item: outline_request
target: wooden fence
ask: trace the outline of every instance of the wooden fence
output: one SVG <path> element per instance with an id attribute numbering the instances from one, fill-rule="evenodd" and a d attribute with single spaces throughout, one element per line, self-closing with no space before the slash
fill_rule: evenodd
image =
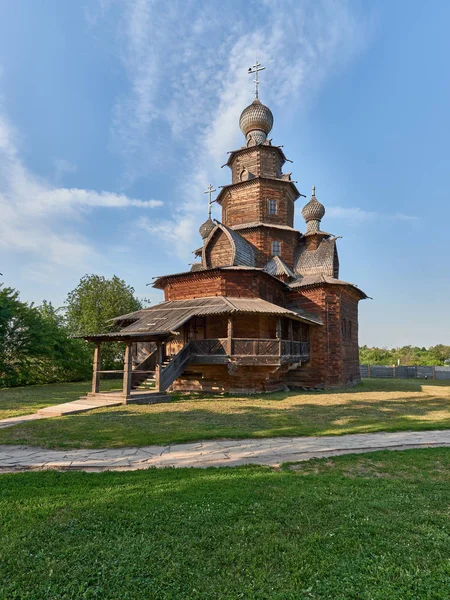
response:
<path id="1" fill-rule="evenodd" d="M 436 366 L 395 366 L 373 365 L 360 365 L 360 372 L 361 378 L 399 378 L 406 379 L 410 378 L 429 379 L 450 379 L 450 367 Z"/>

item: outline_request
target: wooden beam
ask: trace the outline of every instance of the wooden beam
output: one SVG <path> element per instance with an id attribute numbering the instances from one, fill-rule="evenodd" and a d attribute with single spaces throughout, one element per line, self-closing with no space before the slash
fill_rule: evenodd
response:
<path id="1" fill-rule="evenodd" d="M 288 329 L 290 345 L 290 355 L 293 355 L 293 321 L 290 319 L 289 318 L 288 325 Z"/>
<path id="2" fill-rule="evenodd" d="M 233 318 L 231 314 L 228 318 L 227 333 L 227 354 L 231 356 L 233 352 L 232 344 L 232 340 L 234 332 L 234 327 Z"/>
<path id="3" fill-rule="evenodd" d="M 124 360 L 124 365 L 123 388 L 123 394 L 126 400 L 127 399 L 131 398 L 132 369 L 132 342 L 127 342 L 125 351 Z"/>
<path id="4" fill-rule="evenodd" d="M 99 393 L 100 383 L 101 358 L 100 351 L 101 343 L 96 343 L 94 350 L 93 366 L 92 389 L 92 393 Z"/>
<path id="5" fill-rule="evenodd" d="M 156 356 L 155 379 L 155 391 L 161 391 L 161 371 L 163 359 L 163 345 L 161 342 L 157 342 Z"/>

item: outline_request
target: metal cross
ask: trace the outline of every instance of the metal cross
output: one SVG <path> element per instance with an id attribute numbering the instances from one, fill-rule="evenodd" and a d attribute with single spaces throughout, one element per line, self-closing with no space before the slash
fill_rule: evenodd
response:
<path id="1" fill-rule="evenodd" d="M 259 85 L 258 72 L 263 70 L 266 68 L 263 66 L 256 60 L 254 65 L 248 69 L 248 74 L 250 74 L 255 73 L 255 77 L 254 81 L 255 85 L 255 96 L 257 100 L 258 98 L 258 87 Z"/>
<path id="2" fill-rule="evenodd" d="M 211 200 L 211 194 L 216 191 L 217 191 L 213 186 L 212 184 L 209 184 L 207 190 L 203 193 L 208 194 L 209 194 L 208 207 L 208 217 L 210 220 L 211 216 L 211 207 L 213 202 L 216 202 Z"/>

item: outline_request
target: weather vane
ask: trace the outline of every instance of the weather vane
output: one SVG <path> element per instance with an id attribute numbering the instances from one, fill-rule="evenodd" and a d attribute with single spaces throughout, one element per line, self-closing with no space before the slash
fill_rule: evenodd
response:
<path id="1" fill-rule="evenodd" d="M 252 74 L 255 73 L 255 77 L 254 81 L 255 85 L 255 96 L 257 100 L 258 98 L 258 87 L 259 85 L 258 72 L 263 70 L 266 68 L 260 64 L 256 59 L 254 65 L 248 69 L 248 74 Z"/>
<path id="2" fill-rule="evenodd" d="M 209 184 L 207 190 L 203 193 L 208 194 L 209 194 L 208 207 L 208 218 L 211 219 L 211 211 L 212 203 L 216 201 L 211 199 L 211 194 L 216 191 L 217 191 L 213 186 L 212 184 Z"/>

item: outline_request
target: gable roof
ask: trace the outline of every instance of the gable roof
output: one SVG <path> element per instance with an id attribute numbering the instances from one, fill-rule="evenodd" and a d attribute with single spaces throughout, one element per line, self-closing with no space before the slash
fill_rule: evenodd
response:
<path id="1" fill-rule="evenodd" d="M 357 286 L 354 284 L 338 279 L 334 277 L 321 274 L 309 276 L 300 277 L 294 281 L 288 284 L 289 288 L 295 289 L 319 286 L 325 284 L 329 284 L 345 286 L 350 287 L 360 295 L 361 299 L 371 298 Z"/>
<path id="2" fill-rule="evenodd" d="M 208 237 L 204 244 L 202 256 L 202 263 L 206 268 L 206 254 L 208 247 L 219 230 L 223 231 L 228 238 L 230 242 L 232 250 L 232 256 L 230 265 L 255 267 L 255 248 L 243 237 L 238 233 L 216 220 L 217 225 Z M 228 265 L 220 265 L 224 267 Z"/>
<path id="3" fill-rule="evenodd" d="M 298 275 L 305 277 L 309 276 L 322 275 L 333 277 L 338 277 L 339 273 L 339 263 L 336 245 L 336 237 L 329 239 L 322 239 L 316 250 L 307 250 L 306 246 L 303 242 L 297 251 L 294 262 L 294 272 Z"/>
<path id="4" fill-rule="evenodd" d="M 295 275 L 282 259 L 278 256 L 273 256 L 268 263 L 264 266 L 264 271 L 276 277 L 280 277 L 285 276 L 295 279 Z"/>

